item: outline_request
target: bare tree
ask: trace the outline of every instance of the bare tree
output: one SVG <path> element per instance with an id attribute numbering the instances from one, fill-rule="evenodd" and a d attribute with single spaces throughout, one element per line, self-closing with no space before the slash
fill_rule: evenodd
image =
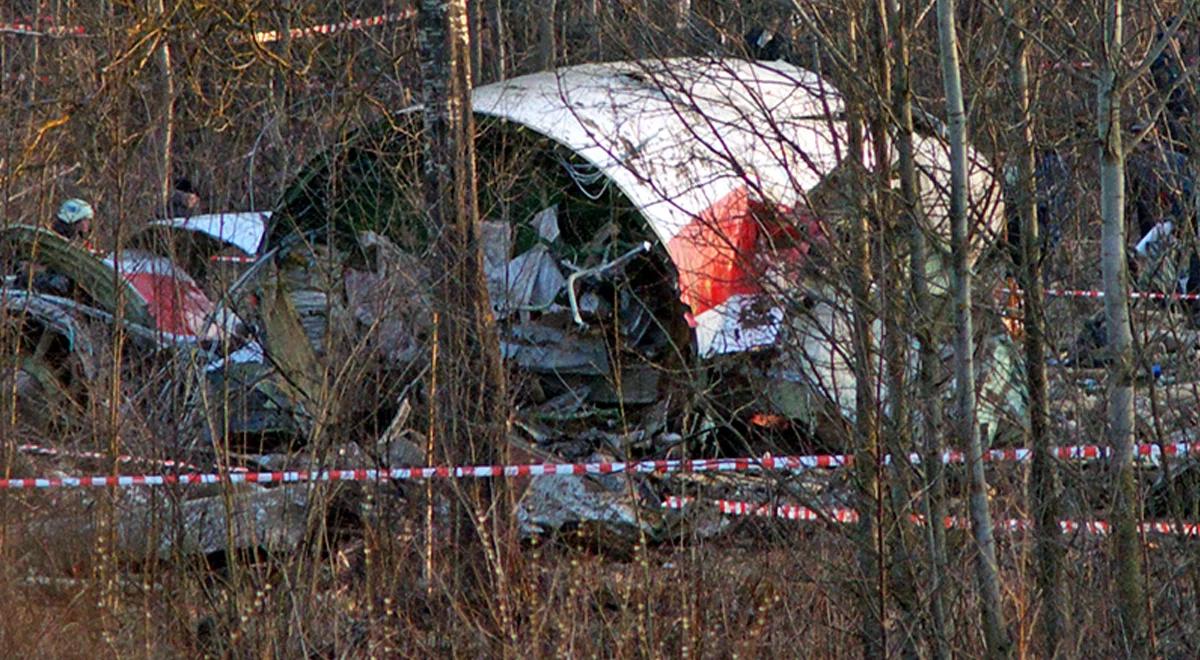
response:
<path id="1" fill-rule="evenodd" d="M 1144 592 L 1137 524 L 1137 497 L 1133 466 L 1135 369 L 1129 307 L 1129 284 L 1125 253 L 1124 207 L 1125 203 L 1125 149 L 1123 145 L 1121 115 L 1123 86 L 1117 74 L 1122 59 L 1124 36 L 1124 6 L 1122 0 L 1110 0 L 1105 7 L 1103 30 L 1103 53 L 1097 97 L 1097 128 L 1100 145 L 1101 209 L 1102 224 L 1101 255 L 1105 296 L 1104 305 L 1108 341 L 1109 375 L 1107 440 L 1113 452 L 1112 513 L 1114 528 L 1114 564 L 1123 639 L 1130 653 L 1141 653 L 1146 632 Z"/>
<path id="2" fill-rule="evenodd" d="M 496 81 L 505 79 L 507 71 L 508 48 L 506 43 L 507 33 L 502 0 L 486 0 L 485 17 L 490 37 L 491 51 L 489 60 L 491 80 Z"/>
<path id="3" fill-rule="evenodd" d="M 896 142 L 901 190 L 901 216 L 908 226 L 910 301 L 909 309 L 917 319 L 932 308 L 926 273 L 927 253 L 918 177 L 914 157 L 914 128 L 909 37 L 911 17 L 904 3 L 889 0 L 887 8 L 895 52 L 895 73 L 891 90 L 894 116 L 898 126 Z M 935 324 L 919 321 L 908 325 L 918 344 L 917 399 L 921 408 L 921 423 L 918 434 L 922 439 L 924 483 L 922 506 L 926 520 L 937 521 L 944 518 L 944 489 L 941 460 L 942 408 L 935 369 L 940 363 L 938 352 L 940 341 L 933 330 Z M 930 583 L 926 585 L 930 606 L 930 619 L 935 657 L 950 658 L 943 584 L 947 578 L 945 531 L 943 525 L 931 524 L 925 527 Z"/>
<path id="4" fill-rule="evenodd" d="M 166 213 L 172 188 L 172 154 L 174 142 L 175 122 L 175 80 L 169 43 L 169 32 L 164 30 L 159 36 L 159 45 L 157 51 L 157 60 L 162 76 L 162 97 L 160 101 L 162 110 L 162 123 L 160 139 L 160 161 L 159 196 L 160 212 Z M 166 7 L 163 0 L 155 0 L 150 11 L 164 21 L 167 17 Z"/>
<path id="5" fill-rule="evenodd" d="M 853 363 L 855 383 L 855 428 L 854 432 L 855 472 L 858 494 L 860 519 L 857 539 L 860 570 L 863 577 L 860 610 L 864 651 L 867 656 L 881 657 L 888 652 L 885 609 L 887 601 L 887 577 L 884 568 L 884 543 L 880 509 L 882 501 L 880 432 L 875 390 L 871 289 L 870 223 L 867 213 L 867 187 L 861 182 L 851 185 L 850 251 L 851 273 L 849 287 L 852 299 L 852 319 Z M 848 162 L 865 183 L 867 178 L 863 158 L 866 146 L 863 121 L 865 115 L 862 94 L 849 90 L 847 97 Z M 858 43 L 861 34 L 857 18 L 851 15 L 845 42 L 846 60 L 852 63 L 866 62 Z"/>
<path id="6" fill-rule="evenodd" d="M 536 31 L 537 35 L 533 70 L 537 71 L 548 70 L 555 66 L 557 46 L 556 31 L 556 18 L 557 0 L 544 0 L 527 3 L 527 8 L 536 12 Z"/>
<path id="7" fill-rule="evenodd" d="M 1009 0 L 1005 4 L 1006 19 L 1009 23 L 1010 73 L 1014 105 L 1009 157 L 1016 160 L 1018 172 L 1015 198 L 1008 201 L 1017 207 L 1021 225 L 1021 280 L 1024 293 L 1024 338 L 1026 375 L 1029 393 L 1029 446 L 1033 453 L 1029 490 L 1030 505 L 1036 520 L 1036 585 L 1042 605 L 1040 632 L 1043 654 L 1055 657 L 1063 624 L 1062 600 L 1060 596 L 1061 552 L 1058 521 L 1059 513 L 1057 475 L 1050 444 L 1045 356 L 1046 352 L 1044 297 L 1042 278 L 1042 257 L 1037 199 L 1036 162 L 1028 74 L 1027 5 Z"/>
<path id="8" fill-rule="evenodd" d="M 469 62 L 471 74 L 471 82 L 472 86 L 480 85 L 480 78 L 483 73 L 483 64 L 482 33 L 484 9 L 479 1 L 466 3 L 468 26 L 468 36 Z"/>
<path id="9" fill-rule="evenodd" d="M 874 41 L 871 60 L 874 65 L 876 94 L 869 113 L 871 144 L 876 165 L 872 211 L 873 221 L 882 231 L 877 232 L 876 269 L 880 276 L 876 286 L 883 328 L 882 349 L 885 382 L 888 394 L 882 428 L 884 448 L 891 457 L 908 456 L 913 436 L 910 432 L 911 397 L 907 396 L 910 331 L 905 325 L 908 275 L 903 257 L 907 237 L 902 220 L 916 219 L 896 212 L 899 207 L 910 208 L 906 200 L 898 204 L 891 185 L 895 172 L 893 166 L 893 108 L 891 94 L 894 88 L 893 67 L 902 68 L 893 58 L 892 43 L 896 37 L 894 21 L 889 20 L 888 0 L 876 0 L 871 3 Z M 887 495 L 891 514 L 885 546 L 889 569 L 888 590 L 903 612 L 901 641 L 903 656 L 912 657 L 919 655 L 916 646 L 922 608 L 918 604 L 918 581 L 912 554 L 914 530 L 907 512 L 909 508 L 911 464 L 896 457 L 886 471 Z"/>
<path id="10" fill-rule="evenodd" d="M 435 457 L 444 462 L 491 462 L 505 442 L 506 402 L 505 376 L 496 343 L 484 274 L 476 186 L 473 114 L 470 105 L 471 80 L 465 0 L 424 0 L 420 5 L 424 135 L 423 192 L 432 230 L 436 232 L 434 251 L 445 270 L 436 287 L 435 353 L 432 381 L 436 390 L 431 397 Z M 491 499 L 479 483 L 467 487 L 466 511 L 455 517 L 456 525 L 450 565 L 480 581 L 487 577 L 475 518 L 483 513 Z"/>
<path id="11" fill-rule="evenodd" d="M 950 211 L 953 295 L 957 331 L 954 343 L 954 362 L 958 435 L 966 444 L 970 485 L 970 512 L 977 549 L 976 574 L 981 596 L 986 644 L 989 656 L 1008 657 L 1011 646 L 1002 611 L 995 543 L 979 430 L 976 424 L 976 399 L 974 369 L 974 345 L 971 300 L 971 272 L 969 264 L 966 134 L 967 130 L 959 63 L 954 0 L 937 0 L 937 10 L 940 59 L 947 106 L 948 129 L 950 141 L 951 181 Z"/>

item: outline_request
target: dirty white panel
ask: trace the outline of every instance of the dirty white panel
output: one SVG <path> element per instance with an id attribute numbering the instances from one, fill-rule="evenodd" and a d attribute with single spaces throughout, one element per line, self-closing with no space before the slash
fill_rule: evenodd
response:
<path id="1" fill-rule="evenodd" d="M 197 215 L 184 218 L 176 218 L 152 221 L 151 226 L 164 226 L 203 234 L 218 241 L 231 245 L 249 255 L 257 254 L 265 233 L 267 222 L 271 216 L 271 212 L 234 212 Z"/>

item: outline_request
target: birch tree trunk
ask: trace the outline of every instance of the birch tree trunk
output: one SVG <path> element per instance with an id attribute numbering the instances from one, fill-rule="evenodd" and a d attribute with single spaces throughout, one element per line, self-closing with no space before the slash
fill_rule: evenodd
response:
<path id="1" fill-rule="evenodd" d="M 288 72 L 284 67 L 276 65 L 271 91 L 275 114 L 272 118 L 271 139 L 279 156 L 279 174 L 282 185 L 291 177 L 292 162 L 292 150 L 286 147 L 286 136 L 290 136 L 290 114 L 291 96 L 288 89 Z M 275 46 L 282 62 L 292 62 L 292 0 L 281 0 L 278 4 L 278 19 L 277 23 L 280 36 L 279 42 Z"/>
<path id="2" fill-rule="evenodd" d="M 174 75 L 170 49 L 165 31 L 159 45 L 157 55 L 158 64 L 161 70 L 163 83 L 163 90 L 161 100 L 162 118 L 160 152 L 160 172 L 158 196 L 158 204 L 164 217 L 169 216 L 169 201 L 172 190 L 172 157 L 174 138 L 175 115 L 174 111 L 175 93 Z M 165 21 L 167 17 L 164 0 L 155 0 L 153 11 L 161 21 Z"/>
<path id="3" fill-rule="evenodd" d="M 432 377 L 437 385 L 430 404 L 436 459 L 447 464 L 495 463 L 505 442 L 506 384 L 496 341 L 484 277 L 476 187 L 473 117 L 470 106 L 471 83 L 466 0 L 422 0 L 420 7 L 420 36 L 424 141 L 422 182 L 426 209 L 435 238 L 434 250 L 444 275 L 436 282 L 435 359 Z M 498 567 L 486 563 L 495 553 L 482 551 L 489 525 L 486 516 L 496 514 L 487 483 L 457 484 L 452 542 L 438 546 L 451 554 L 446 564 L 455 571 L 455 581 L 464 570 L 472 588 L 503 594 L 499 584 L 486 585 Z"/>
<path id="4" fill-rule="evenodd" d="M 917 401 L 923 404 L 919 433 L 923 438 L 924 493 L 920 503 L 926 520 L 941 521 L 945 516 L 941 457 L 942 451 L 941 435 L 942 413 L 935 368 L 940 362 L 935 326 L 926 316 L 931 313 L 932 306 L 925 269 L 927 249 L 922 229 L 923 211 L 921 206 L 913 143 L 914 130 L 910 74 L 909 31 L 908 16 L 904 5 L 896 0 L 888 0 L 888 8 L 896 52 L 892 97 L 898 127 L 896 140 L 901 188 L 902 216 L 906 222 L 910 260 L 909 269 L 912 322 L 908 325 L 918 341 Z M 943 590 L 946 577 L 945 528 L 938 524 L 928 524 L 925 528 L 930 580 L 928 588 L 929 615 L 934 657 L 944 660 L 950 657 Z"/>
<path id="5" fill-rule="evenodd" d="M 966 122 L 959 64 L 954 0 L 937 0 L 939 50 L 947 108 L 951 166 L 951 189 L 950 206 L 953 296 L 957 332 L 954 344 L 954 360 L 958 437 L 965 441 L 969 464 L 971 528 L 977 545 L 976 575 L 981 597 L 984 632 L 988 655 L 992 657 L 1008 657 L 1011 646 L 1001 608 L 993 524 L 991 520 L 979 429 L 976 424 L 976 405 L 973 354 L 973 327 L 971 311 L 971 274 L 969 264 L 966 138 Z"/>
<path id="6" fill-rule="evenodd" d="M 1123 639 L 1130 654 L 1142 655 L 1146 631 L 1144 591 L 1137 526 L 1136 491 L 1133 469 L 1134 411 L 1134 378 L 1133 341 L 1128 303 L 1129 287 L 1125 250 L 1124 204 L 1125 156 L 1121 133 L 1121 101 L 1116 69 L 1120 62 L 1123 39 L 1123 0 L 1110 0 L 1106 4 L 1104 22 L 1104 52 L 1097 99 L 1097 122 L 1100 153 L 1102 235 L 1101 242 L 1105 318 L 1108 341 L 1109 367 L 1107 440 L 1112 450 L 1112 503 L 1114 566 Z"/>
<path id="7" fill-rule="evenodd" d="M 42 37 L 36 34 L 32 38 L 32 48 L 29 81 L 30 79 L 29 90 L 27 99 L 30 105 L 36 103 L 38 90 L 39 86 Z M 39 17 L 44 15 L 45 9 L 41 0 L 38 1 L 35 6 L 35 17 Z M 155 9 L 152 5 L 151 12 Z"/>
<path id="8" fill-rule="evenodd" d="M 1030 421 L 1028 444 L 1033 453 L 1029 487 L 1029 499 L 1035 522 L 1035 580 L 1038 597 L 1041 602 L 1038 634 L 1045 657 L 1055 657 L 1063 628 L 1063 613 L 1060 581 L 1062 554 L 1059 538 L 1059 511 L 1057 475 L 1048 435 L 1048 408 L 1045 360 L 1045 320 L 1041 265 L 1040 232 L 1037 204 L 1036 157 L 1034 145 L 1028 74 L 1026 28 L 1026 8 L 1020 0 L 1006 0 L 1005 13 L 1008 20 L 1012 94 L 1014 105 L 1014 118 L 1010 141 L 1010 155 L 1017 160 L 1019 179 L 1016 186 L 1017 195 L 1009 203 L 1016 204 L 1021 224 L 1021 279 L 1024 292 L 1024 340 Z"/>

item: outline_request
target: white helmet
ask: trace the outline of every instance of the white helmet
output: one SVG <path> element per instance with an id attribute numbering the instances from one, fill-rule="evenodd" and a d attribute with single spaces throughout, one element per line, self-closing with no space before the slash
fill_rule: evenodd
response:
<path id="1" fill-rule="evenodd" d="M 94 214 L 92 206 L 86 201 L 79 199 L 69 199 L 62 204 L 59 209 L 57 214 L 57 218 L 68 225 L 72 225 L 84 220 L 92 219 Z"/>

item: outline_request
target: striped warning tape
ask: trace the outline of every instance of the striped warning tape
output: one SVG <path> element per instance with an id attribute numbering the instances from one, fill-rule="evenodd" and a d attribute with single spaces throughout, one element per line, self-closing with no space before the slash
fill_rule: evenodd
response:
<path id="1" fill-rule="evenodd" d="M 632 462 L 556 463 L 507 465 L 443 466 L 374 469 L 306 470 L 229 473 L 194 473 L 147 475 L 120 475 L 0 479 L 0 490 L 95 487 L 120 487 L 239 483 L 255 483 L 259 484 L 346 481 L 395 481 L 567 475 L 600 475 L 626 473 L 716 472 L 744 472 L 768 469 L 782 470 L 816 466 L 801 466 L 801 457 L 768 457 L 758 459 L 743 458 L 733 459 L 655 460 Z"/>
<path id="2" fill-rule="evenodd" d="M 363 19 L 354 19 L 346 21 L 293 29 L 287 31 L 288 36 L 293 39 L 304 38 L 319 35 L 325 36 L 345 31 L 358 30 L 408 20 L 416 16 L 416 9 L 410 9 L 399 13 L 385 14 Z M 271 31 L 254 32 L 251 39 L 258 43 L 270 43 L 281 40 L 283 31 Z"/>
<path id="3" fill-rule="evenodd" d="M 34 24 L 26 22 L 14 22 L 8 23 L 0 22 L 0 33 L 4 33 L 28 36 L 68 37 L 75 36 L 84 36 L 86 32 L 84 26 L 63 26 L 51 25 L 44 27 L 39 27 Z"/>
<path id="4" fill-rule="evenodd" d="M 1185 301 L 1200 300 L 1200 294 L 1170 293 L 1134 291 L 1130 293 L 1130 297 L 1134 299 Z M 1090 290 L 1062 289 L 1051 288 L 1044 291 L 1046 297 L 1068 297 L 1098 299 L 1103 299 L 1105 295 L 1104 291 Z M 1024 297 L 1024 291 L 1020 289 L 1000 288 L 1000 292 Z"/>
<path id="5" fill-rule="evenodd" d="M 411 467 L 371 469 L 310 470 L 255 472 L 230 470 L 223 473 L 199 473 L 52 477 L 0 479 L 0 490 L 95 487 L 128 487 L 232 483 L 279 483 L 353 481 L 363 482 L 518 477 L 603 475 L 625 473 L 738 472 L 789 471 L 847 466 L 853 462 L 852 455 L 768 456 L 757 458 L 682 459 L 663 459 L 629 462 L 541 463 L 533 464 Z M 1135 455 L 1156 459 L 1163 455 L 1172 456 L 1200 454 L 1200 444 L 1178 443 L 1160 447 L 1156 445 L 1140 445 L 1135 448 Z M 1091 445 L 1055 447 L 1051 454 L 1059 459 L 1080 460 L 1107 458 L 1112 453 L 1107 448 Z M 990 462 L 1024 462 L 1031 459 L 1033 453 L 1026 448 L 993 449 L 984 456 Z M 944 463 L 964 463 L 965 455 L 961 452 L 946 452 L 941 456 Z M 920 463 L 921 456 L 915 454 L 908 456 L 911 462 Z M 890 463 L 890 457 L 884 457 L 885 463 Z"/>
<path id="6" fill-rule="evenodd" d="M 101 452 L 81 450 L 65 450 L 33 444 L 21 444 L 16 447 L 18 452 L 29 455 L 57 458 L 71 458 L 85 460 L 104 461 L 111 460 L 109 455 Z M 117 455 L 116 462 L 122 464 L 129 464 L 133 463 L 155 465 L 167 469 L 200 472 L 203 468 L 187 462 L 169 459 L 161 459 L 148 457 L 127 455 Z M 247 472 L 247 468 L 230 466 L 229 470 L 235 472 Z"/>
<path id="7" fill-rule="evenodd" d="M 1200 443 L 1169 443 L 1161 445 L 1148 443 L 1135 445 L 1133 452 L 1136 457 L 1148 458 L 1155 461 L 1164 456 L 1170 457 L 1196 455 L 1200 455 Z M 1112 448 L 1095 445 L 1052 446 L 1049 451 L 1053 457 L 1062 460 L 1079 460 L 1106 459 L 1112 456 Z M 984 460 L 991 462 L 1026 462 L 1032 459 L 1033 450 L 1023 447 L 991 449 L 985 453 Z M 966 463 L 966 454 L 958 451 L 947 451 L 942 454 L 943 463 Z M 909 460 L 914 463 L 920 463 L 921 457 L 913 453 Z M 890 456 L 885 456 L 884 463 L 890 463 Z"/>
<path id="8" fill-rule="evenodd" d="M 773 504 L 723 499 L 703 500 L 714 506 L 724 515 L 778 518 L 796 521 L 827 521 L 840 524 L 852 524 L 858 522 L 858 514 L 854 509 L 842 507 L 817 509 L 791 504 Z M 1177 523 L 1157 521 L 1140 523 L 1139 532 L 1143 534 L 1160 534 L 1193 537 L 1200 536 L 1200 523 Z M 1065 534 L 1083 533 L 1091 535 L 1104 536 L 1111 533 L 1113 527 L 1106 521 L 1085 521 L 1059 520 L 1060 531 Z M 1004 531 L 1015 532 L 1032 529 L 1033 522 L 1025 519 L 1007 519 L 995 522 L 995 527 Z M 697 499 L 690 497 L 670 496 L 661 504 L 664 509 L 683 509 L 695 503 Z M 970 528 L 970 519 L 950 515 L 942 520 L 945 528 Z M 909 517 L 915 524 L 924 524 L 924 517 L 915 514 Z"/>
<path id="9" fill-rule="evenodd" d="M 287 31 L 288 38 L 299 39 L 320 35 L 325 36 L 346 31 L 365 29 L 408 20 L 416 16 L 416 9 L 409 9 L 402 12 L 385 14 L 364 18 L 352 19 L 335 23 L 330 23 L 292 29 Z M 87 36 L 89 32 L 81 25 L 71 26 L 49 25 L 42 27 L 29 22 L 0 22 L 0 33 L 28 36 L 73 37 Z M 260 43 L 272 43 L 282 39 L 284 32 L 276 30 L 254 32 L 248 40 Z"/>
<path id="10" fill-rule="evenodd" d="M 1086 61 L 1044 61 L 1041 65 L 1041 70 L 1046 71 L 1071 69 L 1078 71 L 1090 70 L 1097 67 L 1094 63 Z"/>
<path id="11" fill-rule="evenodd" d="M 212 255 L 209 260 L 213 262 L 230 263 L 254 263 L 257 261 L 258 257 L 250 255 Z"/>
<path id="12" fill-rule="evenodd" d="M 33 444 L 22 444 L 17 446 L 17 451 L 23 454 L 58 458 L 72 458 L 88 460 L 110 460 L 109 455 L 101 452 L 77 450 L 64 450 Z M 158 459 L 125 455 L 116 456 L 116 462 L 123 464 L 135 463 L 152 464 L 168 469 L 176 469 L 198 471 L 202 468 L 186 462 L 167 459 Z"/>

